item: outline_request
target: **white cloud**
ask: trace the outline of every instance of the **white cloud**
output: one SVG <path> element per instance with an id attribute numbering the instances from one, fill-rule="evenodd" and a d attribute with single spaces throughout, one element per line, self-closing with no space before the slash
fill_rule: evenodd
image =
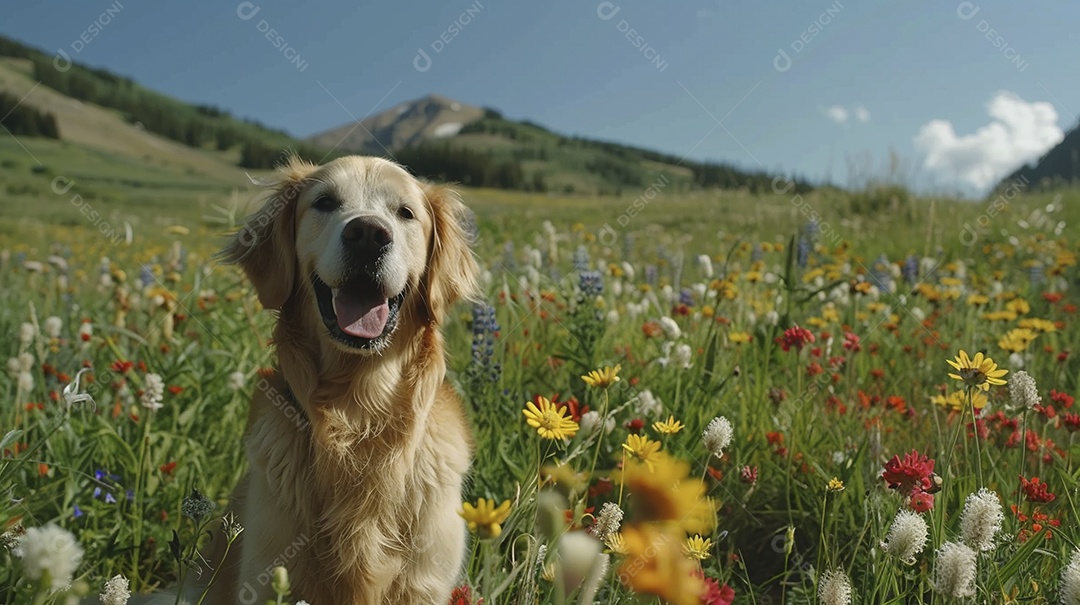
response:
<path id="1" fill-rule="evenodd" d="M 915 148 L 924 154 L 923 168 L 943 181 L 961 185 L 985 192 L 1002 178 L 1020 166 L 1036 159 L 1062 140 L 1063 132 L 1057 124 L 1058 116 L 1051 103 L 1043 102 L 1027 102 L 1014 93 L 1003 90 L 995 94 L 986 107 L 991 121 L 971 134 L 958 136 L 950 121 L 938 119 L 926 123 L 914 138 Z"/>
<path id="2" fill-rule="evenodd" d="M 865 123 L 870 121 L 870 113 L 868 109 L 861 105 L 857 105 L 854 110 L 854 116 L 856 121 L 861 123 Z"/>
<path id="3" fill-rule="evenodd" d="M 849 115 L 847 109 L 838 105 L 830 107 L 825 110 L 825 114 L 829 119 L 838 124 L 842 124 L 847 122 Z"/>

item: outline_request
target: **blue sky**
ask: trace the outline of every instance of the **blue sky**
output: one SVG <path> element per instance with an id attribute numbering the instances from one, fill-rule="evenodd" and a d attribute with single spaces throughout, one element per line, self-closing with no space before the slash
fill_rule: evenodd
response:
<path id="1" fill-rule="evenodd" d="M 77 61 L 109 69 L 184 100 L 215 105 L 304 137 L 434 91 L 467 103 L 495 107 L 511 118 L 527 118 L 559 131 L 644 146 L 699 160 L 715 160 L 845 183 L 850 176 L 884 175 L 891 149 L 902 159 L 904 178 L 922 190 L 977 192 L 1024 161 L 1037 158 L 1075 124 L 1080 112 L 1080 80 L 1074 76 L 1080 41 L 1072 30 L 1080 20 L 1080 5 L 1073 0 L 1049 0 L 1038 5 L 1001 1 L 856 2 L 851 0 L 648 2 L 642 0 L 518 2 L 483 0 L 384 2 L 372 7 L 345 1 L 298 3 L 272 0 L 163 3 L 94 0 L 87 2 L 24 2 L 6 9 L 0 32 L 52 52 L 63 49 Z M 278 47 L 265 36 L 271 28 L 278 38 Z"/>

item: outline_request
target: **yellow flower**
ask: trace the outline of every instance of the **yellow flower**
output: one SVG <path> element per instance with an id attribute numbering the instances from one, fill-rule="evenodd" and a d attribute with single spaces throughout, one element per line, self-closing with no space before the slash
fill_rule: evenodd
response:
<path id="1" fill-rule="evenodd" d="M 990 321 L 1012 321 L 1017 318 L 1017 314 L 1012 311 L 994 311 L 992 312 L 987 312 L 982 314 L 981 318 Z"/>
<path id="2" fill-rule="evenodd" d="M 982 294 L 970 294 L 967 299 L 967 304 L 973 306 L 979 306 L 989 304 L 990 298 Z"/>
<path id="3" fill-rule="evenodd" d="M 1056 331 L 1056 325 L 1051 321 L 1039 318 L 1026 318 L 1018 322 L 1019 327 L 1035 330 L 1045 333 L 1054 332 Z"/>
<path id="4" fill-rule="evenodd" d="M 946 396 L 938 395 L 931 397 L 931 401 L 936 404 L 957 411 L 965 409 L 967 405 L 967 397 L 964 391 L 955 391 Z M 976 391 L 972 393 L 972 402 L 976 411 L 983 409 L 988 404 L 988 399 L 986 395 Z"/>
<path id="5" fill-rule="evenodd" d="M 1030 312 L 1030 306 L 1028 302 L 1021 298 L 1017 298 L 1010 301 L 1006 304 L 1006 309 L 1018 315 L 1022 315 Z"/>
<path id="6" fill-rule="evenodd" d="M 547 398 L 540 396 L 540 407 L 531 402 L 527 402 L 524 412 L 528 425 L 534 427 L 542 438 L 553 440 L 571 438 L 579 429 L 578 423 L 565 416 L 566 409 L 557 407 Z"/>
<path id="7" fill-rule="evenodd" d="M 998 346 L 1005 351 L 1016 353 L 1026 350 L 1028 346 L 1039 334 L 1028 328 L 1017 328 L 1008 331 L 998 342 Z"/>
<path id="8" fill-rule="evenodd" d="M 674 416 L 669 416 L 668 421 L 658 421 L 653 423 L 653 429 L 662 434 L 675 434 L 682 430 L 684 426 L 681 422 L 674 419 Z"/>
<path id="9" fill-rule="evenodd" d="M 728 337 L 730 342 L 739 345 L 747 343 L 751 340 L 751 334 L 748 332 L 742 332 L 732 331 Z"/>
<path id="10" fill-rule="evenodd" d="M 613 532 L 606 537 L 604 541 L 605 544 L 612 553 L 620 555 L 625 555 L 627 552 L 625 540 L 620 532 Z"/>
<path id="11" fill-rule="evenodd" d="M 632 456 L 646 465 L 651 473 L 654 469 L 654 464 L 657 459 L 661 446 L 660 441 L 653 441 L 644 436 L 632 434 L 627 436 L 627 442 L 622 445 L 623 449 Z"/>
<path id="12" fill-rule="evenodd" d="M 826 491 L 832 493 L 837 493 L 842 492 L 845 488 L 843 481 L 836 477 L 834 477 L 830 480 L 829 480 L 826 486 Z"/>
<path id="13" fill-rule="evenodd" d="M 626 527 L 622 532 L 625 544 L 626 556 L 618 571 L 620 581 L 638 594 L 655 595 L 674 605 L 698 605 L 705 588 L 704 581 L 694 574 L 697 565 L 682 554 L 680 546 L 683 541 L 678 533 L 678 529 L 670 524 L 657 524 L 645 523 Z"/>
<path id="14" fill-rule="evenodd" d="M 467 523 L 469 530 L 477 533 L 481 539 L 498 537 L 502 530 L 501 525 L 510 515 L 511 501 L 506 500 L 496 508 L 492 499 L 479 498 L 475 506 L 467 502 L 463 503 L 462 510 L 457 512 Z"/>
<path id="15" fill-rule="evenodd" d="M 654 454 L 652 471 L 635 457 L 627 459 L 625 468 L 613 478 L 623 482 L 630 495 L 631 503 L 637 520 L 646 521 L 673 522 L 687 533 L 709 533 L 715 526 L 715 503 L 706 496 L 706 487 L 699 479 L 689 477 L 690 465 L 661 451 Z"/>
<path id="16" fill-rule="evenodd" d="M 958 357 L 954 360 L 946 360 L 958 373 L 948 373 L 949 377 L 964 383 L 968 387 L 978 388 L 984 391 L 988 391 L 991 385 L 1003 385 L 1007 382 L 1002 378 L 1009 370 L 999 369 L 992 359 L 984 356 L 982 352 L 978 352 L 973 359 L 969 357 L 966 351 L 960 349 Z"/>
<path id="17" fill-rule="evenodd" d="M 711 556 L 710 551 L 713 545 L 711 539 L 707 538 L 704 539 L 698 534 L 690 538 L 687 538 L 686 542 L 683 548 L 683 552 L 689 557 L 696 560 L 705 560 Z"/>
<path id="18" fill-rule="evenodd" d="M 598 388 L 606 388 L 619 381 L 618 373 L 621 369 L 621 365 L 617 365 L 613 367 L 605 367 L 598 370 L 589 371 L 589 374 L 581 376 L 582 379 L 588 386 Z"/>

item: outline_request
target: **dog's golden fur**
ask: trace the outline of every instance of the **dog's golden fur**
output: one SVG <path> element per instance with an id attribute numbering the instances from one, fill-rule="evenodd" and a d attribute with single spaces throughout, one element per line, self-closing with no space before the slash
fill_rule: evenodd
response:
<path id="1" fill-rule="evenodd" d="M 274 337 L 279 371 L 262 382 L 252 401 L 246 447 L 250 468 L 230 503 L 245 530 L 227 557 L 212 590 L 213 603 L 261 603 L 267 601 L 269 570 L 279 564 L 289 569 L 293 600 L 304 599 L 316 605 L 444 604 L 461 569 L 466 528 L 455 512 L 460 506 L 462 480 L 470 462 L 472 442 L 460 400 L 444 381 L 446 370 L 441 326 L 452 303 L 473 294 L 478 274 L 463 216 L 467 211 L 451 190 L 417 182 L 395 164 L 372 158 L 341 158 L 321 168 L 293 159 L 280 169 L 269 199 L 222 252 L 225 259 L 239 264 L 253 283 L 264 307 L 278 312 Z M 404 261 L 423 268 L 409 275 L 396 326 L 388 340 L 374 351 L 349 352 L 333 340 L 320 322 L 309 274 L 315 260 L 303 258 L 296 252 L 303 213 L 310 212 L 305 187 L 338 187 L 346 197 L 358 191 L 388 191 L 412 204 L 425 234 L 422 249 L 404 250 Z"/>

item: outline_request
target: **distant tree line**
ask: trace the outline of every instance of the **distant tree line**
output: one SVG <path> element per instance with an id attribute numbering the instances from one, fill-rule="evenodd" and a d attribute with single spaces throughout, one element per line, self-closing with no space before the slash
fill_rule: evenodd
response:
<path id="1" fill-rule="evenodd" d="M 0 124 L 14 135 L 33 137 L 42 137 L 59 139 L 60 135 L 56 120 L 53 114 L 37 110 L 24 104 L 20 104 L 20 98 L 0 91 Z"/>
<path id="2" fill-rule="evenodd" d="M 500 160 L 489 154 L 474 151 L 444 142 L 423 144 L 402 149 L 396 152 L 395 159 L 410 170 L 417 176 L 433 180 L 455 182 L 466 186 L 538 191 L 547 191 L 542 175 L 534 174 L 531 179 L 526 177 L 519 162 L 512 160 Z"/>

